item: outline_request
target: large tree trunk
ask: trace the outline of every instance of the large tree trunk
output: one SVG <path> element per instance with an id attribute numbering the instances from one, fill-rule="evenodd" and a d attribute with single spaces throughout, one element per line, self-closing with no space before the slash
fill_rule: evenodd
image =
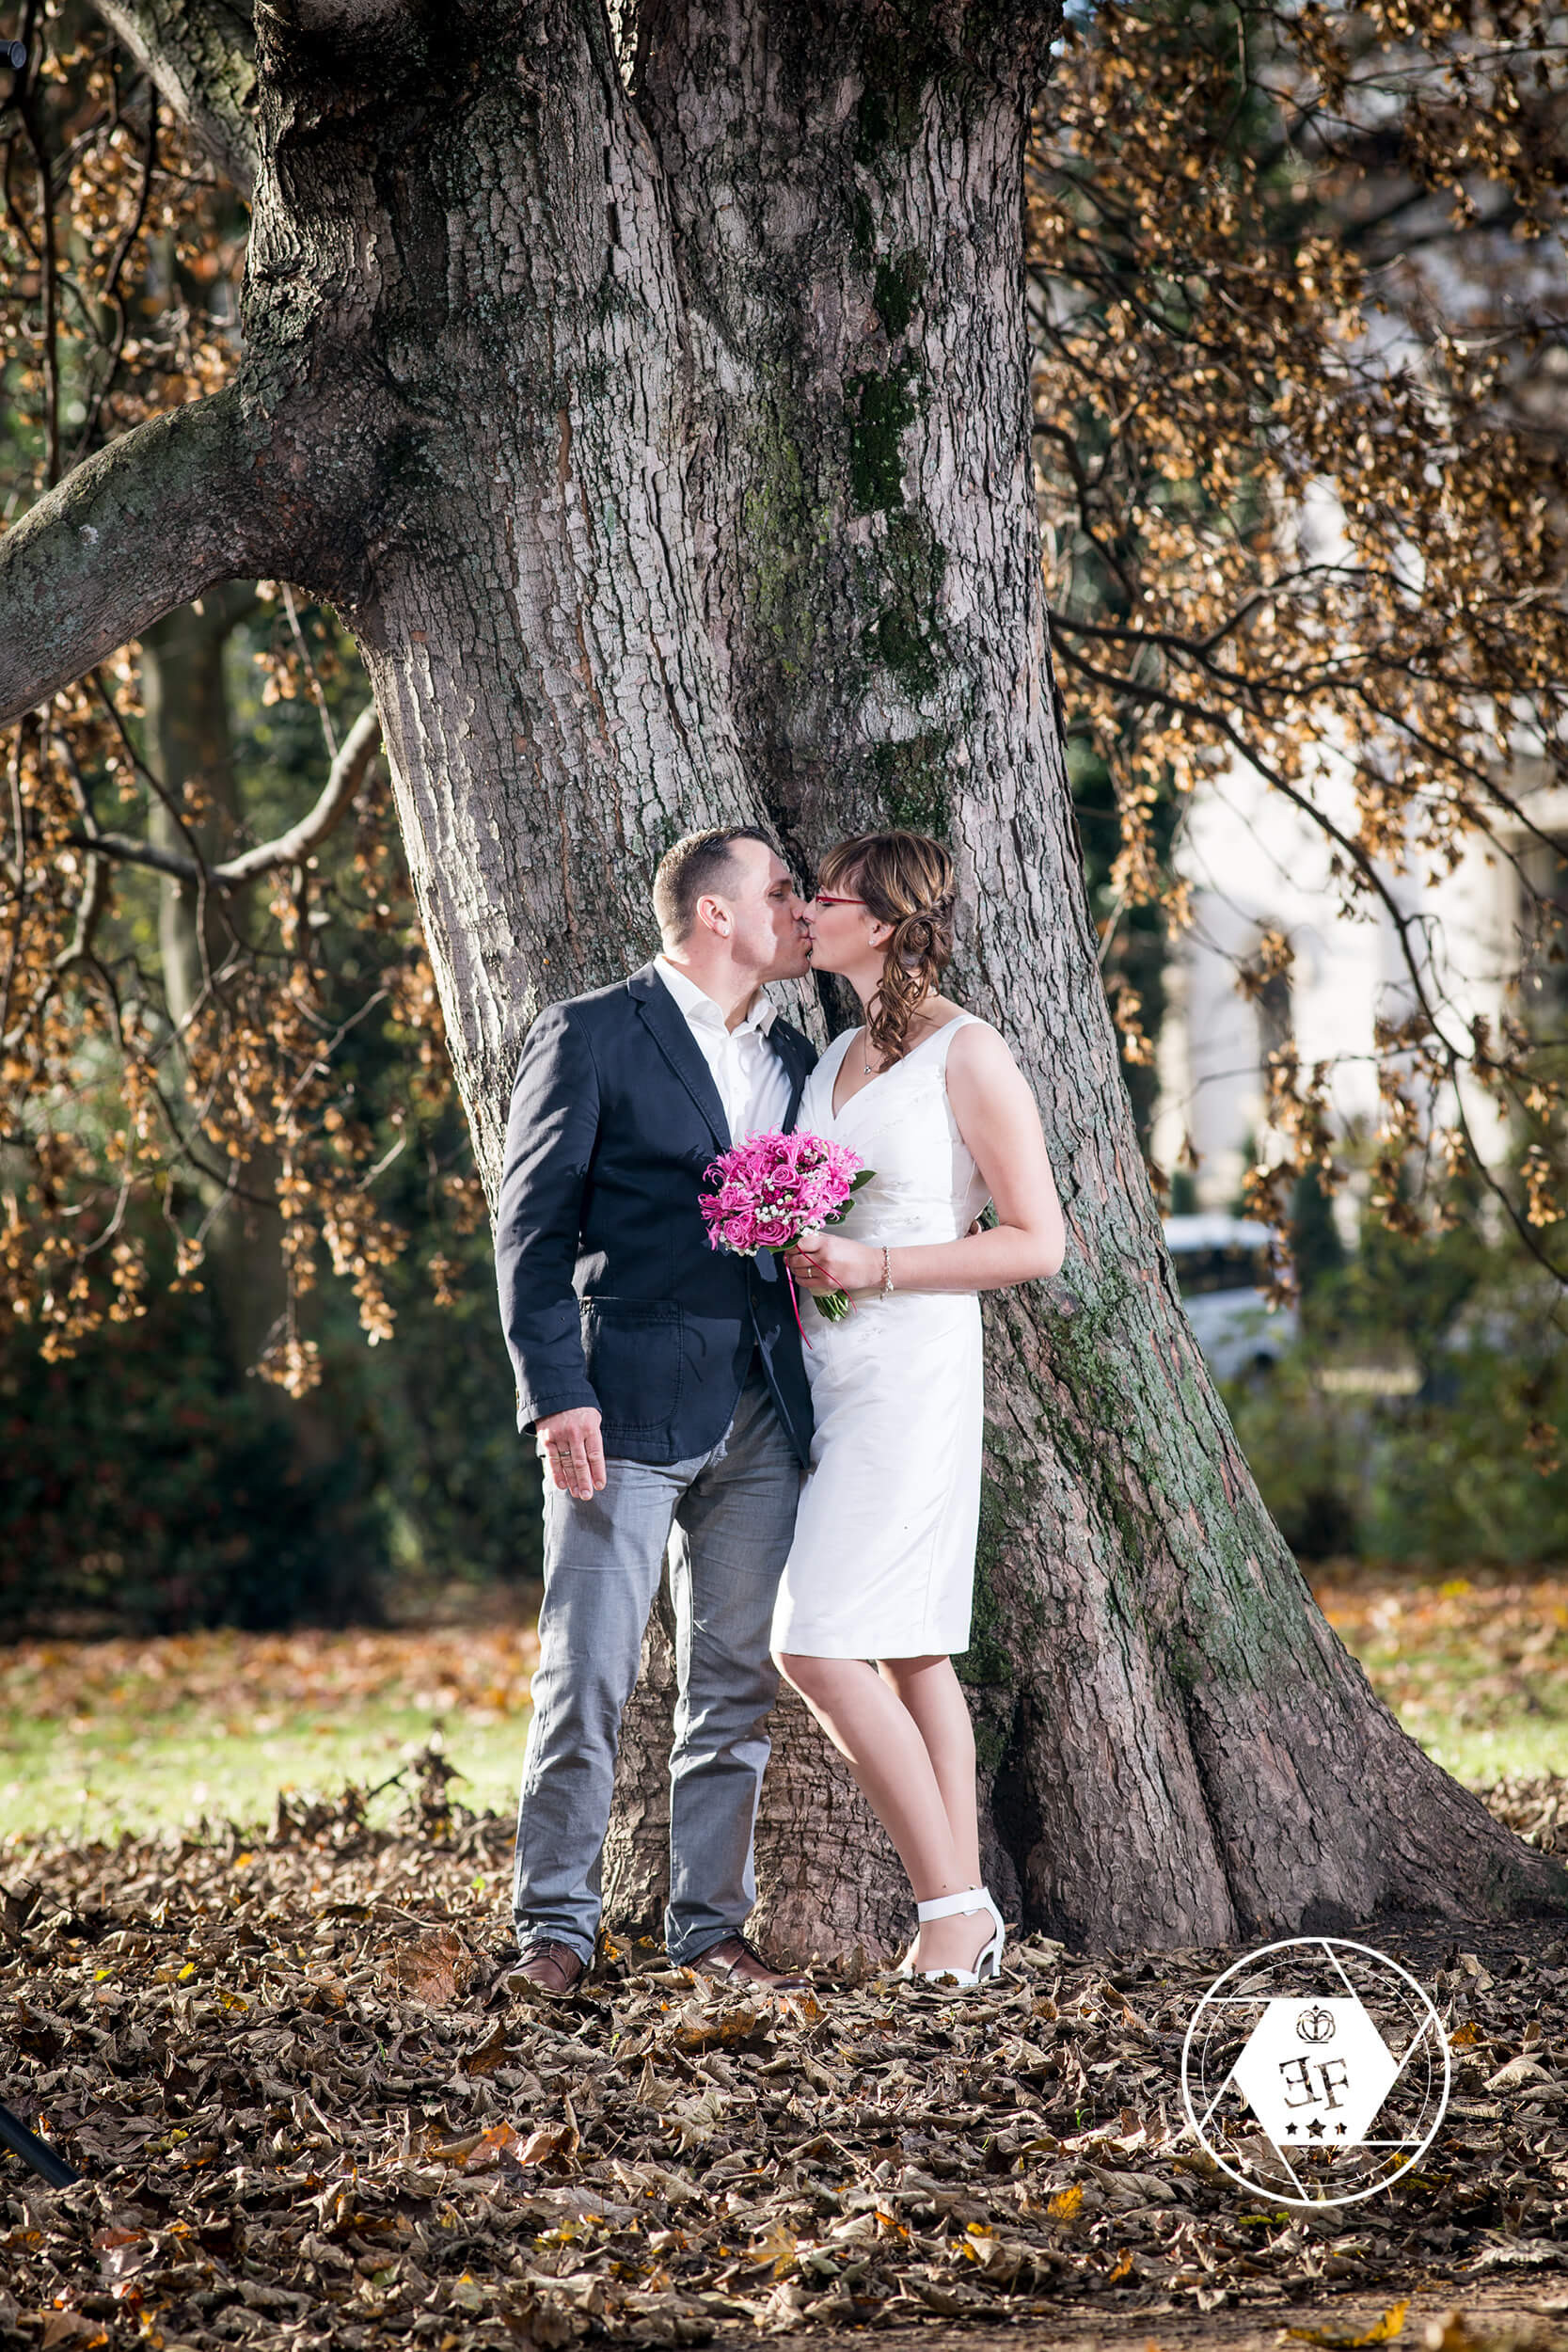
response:
<path id="1" fill-rule="evenodd" d="M 1029 67 L 1017 24 L 955 59 L 927 39 L 898 41 L 776 9 L 763 38 L 741 7 L 669 4 L 644 26 L 638 91 L 666 170 L 705 405 L 693 498 L 705 524 L 705 603 L 749 766 L 803 862 L 844 831 L 905 822 L 947 834 L 969 883 L 956 992 L 1012 1039 L 1035 1079 L 1069 1213 L 1070 1256 L 1059 1281 L 989 1301 L 988 1458 L 973 1646 L 963 1666 L 975 1711 L 990 1855 L 1028 1918 L 1076 1944 L 1180 1943 L 1367 1918 L 1375 1910 L 1513 1901 L 1540 1881 L 1394 1724 L 1324 1622 L 1262 1507 L 1180 1309 L 1141 1163 L 1094 952 L 1051 684 L 1029 453 L 1021 197 Z M 911 1924 L 902 1876 L 854 1801 L 842 1767 L 793 1706 L 783 1709 L 759 1828 L 760 1926 L 780 1949 L 891 1947 Z M 647 1834 L 613 1849 L 615 1901 L 640 1915 L 658 1862 Z"/>
<path id="2" fill-rule="evenodd" d="M 1172 1946 L 1369 1918 L 1380 1907 L 1505 1912 L 1564 1904 L 1561 1871 L 1503 1833 L 1401 1732 L 1324 1623 L 1262 1508 L 1181 1314 L 1139 1158 L 1085 908 L 1049 670 L 1027 438 L 1020 163 L 1051 12 L 981 1 L 657 0 L 642 11 L 634 94 L 624 87 L 598 0 L 459 8 L 432 34 L 363 0 L 298 0 L 258 20 L 260 136 L 244 380 L 202 434 L 166 435 L 152 452 L 182 501 L 198 504 L 201 467 L 236 507 L 234 570 L 270 564 L 350 612 L 375 683 L 407 846 L 482 1168 L 493 1186 L 517 1038 L 540 1003 L 627 969 L 652 944 L 646 888 L 659 850 L 689 824 L 768 813 L 807 868 L 829 839 L 868 822 L 905 821 L 949 834 L 968 885 L 958 993 L 1008 1034 L 1037 1086 L 1069 1216 L 1069 1260 L 1059 1281 L 991 1301 L 988 1458 L 971 1677 L 996 1877 L 1031 1920 L 1080 1944 Z M 885 1951 L 905 1921 L 898 1879 L 862 1806 L 798 1711 L 785 1710 L 759 1840 L 765 1931 L 794 1950 Z M 634 1717 L 609 1882 L 615 1917 L 648 1917 L 659 1896 L 663 1759 L 656 1713 Z M 0 542 L 0 595 L 59 576 L 61 538 L 101 514 L 118 549 L 135 509 L 122 456 Z M 40 623 L 25 656 L 33 691 L 101 650 L 109 622 L 96 594 L 71 632 Z M 168 556 L 167 599 L 189 594 L 192 561 Z M 157 582 L 143 567 L 129 603 L 141 619 Z"/>

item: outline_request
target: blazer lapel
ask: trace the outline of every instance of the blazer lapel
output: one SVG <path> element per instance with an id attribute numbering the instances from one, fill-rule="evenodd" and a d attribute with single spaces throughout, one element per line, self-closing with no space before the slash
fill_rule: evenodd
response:
<path id="1" fill-rule="evenodd" d="M 784 1124 L 786 1132 L 794 1128 L 803 1090 L 816 1058 L 809 1041 L 790 1025 L 780 1020 L 774 1024 L 770 1038 L 784 1063 L 790 1085 L 790 1096 Z"/>
<path id="2" fill-rule="evenodd" d="M 626 984 L 643 1020 L 711 1131 L 721 1151 L 729 1150 L 732 1140 L 717 1087 L 684 1014 L 650 963 L 634 974 Z"/>

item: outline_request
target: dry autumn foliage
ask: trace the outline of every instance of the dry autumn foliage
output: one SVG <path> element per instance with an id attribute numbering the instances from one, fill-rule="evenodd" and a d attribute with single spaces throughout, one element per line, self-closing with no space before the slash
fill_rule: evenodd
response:
<path id="1" fill-rule="evenodd" d="M 360 1629 L 344 1634 L 309 1627 L 277 1634 L 196 1632 L 144 1640 L 121 1636 L 96 1642 L 23 1642 L 0 1651 L 0 1710 L 34 1724 L 116 1716 L 128 1723 L 189 1708 L 222 1710 L 246 1730 L 286 1710 L 303 1709 L 321 1717 L 349 1714 L 378 1702 L 407 1706 L 440 1716 L 458 1713 L 466 1724 L 526 1715 L 540 1646 L 534 1626 L 421 1626 L 417 1631 Z"/>
<path id="2" fill-rule="evenodd" d="M 0 1902 L 1 2092 L 87 2176 L 50 2192 L 0 2158 L 0 2333 L 30 2347 L 278 2341 L 323 2346 L 736 2342 L 824 2327 L 1041 2322 L 1161 2330 L 1164 2312 L 1248 2330 L 1287 2317 L 1302 2342 L 1336 2345 L 1396 2333 L 1419 2296 L 1448 2350 L 1551 2341 L 1441 2317 L 1497 2284 L 1558 2277 L 1568 2193 L 1562 2043 L 1568 1946 L 1546 1925 L 1491 1940 L 1390 1927 L 1384 1942 L 1428 1983 L 1449 2032 L 1456 2088 L 1442 2135 L 1397 2196 L 1351 2213 L 1256 2210 L 1213 2169 L 1181 2117 L 1178 2070 L 1186 2021 L 1227 1954 L 1072 1957 L 1037 1938 L 1016 1948 L 1005 1981 L 974 1999 L 879 1978 L 766 2003 L 711 1992 L 652 1954 L 613 1949 L 579 1995 L 560 2003 L 512 1994 L 493 1906 L 511 1824 L 452 1806 L 436 1756 L 397 1827 L 368 1829 L 357 1790 L 332 1804 L 281 1805 L 271 1832 L 10 1851 Z M 1495 1797 L 1512 1820 L 1540 1789 Z"/>
<path id="3" fill-rule="evenodd" d="M 266 1242 L 283 1255 L 286 1302 L 258 1368 L 297 1395 L 317 1379 L 316 1351 L 297 1314 L 323 1257 L 352 1286 L 372 1343 L 393 1328 L 384 1275 L 406 1236 L 377 1206 L 376 1177 L 410 1145 L 426 1146 L 451 1110 L 440 1009 L 374 766 L 380 735 L 370 713 L 339 735 L 328 691 L 345 650 L 331 617 L 303 610 L 286 584 L 261 583 L 261 702 L 309 701 L 318 708 L 330 772 L 314 809 L 274 840 L 209 843 L 226 817 L 198 771 L 172 793 L 148 757 L 135 648 L 24 720 L 9 739 L 0 901 L 0 1301 L 40 1328 L 45 1360 L 68 1352 L 100 1322 L 135 1316 L 148 1277 L 147 1204 L 168 1227 L 175 1284 L 198 1283 L 213 1224 L 234 1202 L 276 1213 Z M 235 360 L 245 221 L 237 203 L 105 28 L 82 11 L 32 5 L 19 28 L 30 58 L 0 119 L 6 205 L 0 223 L 0 363 L 8 385 L 7 453 L 17 475 L 8 517 L 109 437 L 221 385 Z M 378 1133 L 334 1058 L 344 1038 L 369 1017 L 393 1025 L 403 1051 L 402 1096 Z M 433 1167 L 432 1206 L 457 1237 L 474 1231 L 483 1205 L 465 1161 Z M 173 883 L 184 898 L 196 984 L 176 984 L 155 896 Z M 341 945 L 350 934 L 371 980 L 344 986 Z M 438 1295 L 452 1268 L 439 1246 L 430 1263 Z"/>
<path id="4" fill-rule="evenodd" d="M 1568 677 L 1559 316 L 1523 260 L 1555 242 L 1560 208 L 1563 27 L 1517 1 L 1350 11 L 1111 0 L 1070 22 L 1040 119 L 1029 173 L 1037 455 L 1058 665 L 1069 729 L 1110 774 L 1122 828 L 1117 891 L 1184 916 L 1159 813 L 1242 758 L 1332 834 L 1345 899 L 1388 912 L 1408 961 L 1408 1011 L 1381 1033 L 1383 1121 L 1373 1148 L 1372 1200 L 1392 1223 L 1419 1221 L 1419 1173 L 1433 1168 L 1440 1218 L 1454 1179 L 1490 1181 L 1523 1243 L 1545 1260 L 1562 1206 L 1560 1049 L 1518 1009 L 1494 1025 L 1461 1018 L 1396 885 L 1402 872 L 1444 868 L 1502 813 L 1530 830 L 1514 774 L 1521 749 L 1560 780 Z M 277 1212 L 288 1298 L 261 1368 L 297 1393 L 317 1373 L 296 1310 L 324 1260 L 353 1284 L 372 1340 L 391 1329 L 383 1273 L 405 1237 L 376 1201 L 387 1156 L 451 1114 L 440 1016 L 366 736 L 295 834 L 214 849 L 198 784 L 170 803 L 144 756 L 135 650 L 24 722 L 8 747 L 0 867 L 0 1297 L 59 1354 L 101 1322 L 139 1312 L 150 1203 L 170 1227 L 176 1281 L 197 1281 L 214 1216 L 251 1194 Z M 29 0 L 18 27 L 30 56 L 1 116 L 0 321 L 14 513 L 108 436 L 221 383 L 234 360 L 244 215 L 137 70 L 92 17 Z M 1271 1059 L 1271 1134 L 1251 1183 L 1258 1208 L 1275 1216 L 1301 1169 L 1339 1183 L 1325 1063 L 1306 1069 L 1289 1042 Z M 350 1025 L 372 1015 L 396 1023 L 408 1072 L 400 1134 L 376 1133 L 338 1081 L 333 1053 Z M 335 754 L 326 674 L 342 653 L 327 617 L 302 613 L 286 588 L 274 594 L 267 694 L 315 701 Z M 149 917 L 150 872 L 190 893 L 203 965 L 192 1003 L 177 1003 Z M 1479 1170 L 1458 1077 L 1507 1103 L 1521 1139 L 1516 1171 Z M 1150 1051 L 1112 930 L 1104 962 L 1130 1059 Z M 372 939 L 378 979 L 349 1003 L 332 972 L 345 932 Z M 1520 973 L 1557 954 L 1555 903 L 1523 876 L 1530 914 Z M 449 1164 L 436 1185 L 463 1232 L 483 1216 L 473 1177 Z M 1261 992 L 1289 966 L 1289 943 L 1271 937 L 1241 981 Z M 1353 780 L 1347 821 L 1325 778 Z"/>
<path id="5" fill-rule="evenodd" d="M 1167 855 L 1171 805 L 1243 769 L 1257 772 L 1326 835 L 1344 907 L 1387 919 L 1404 962 L 1404 1011 L 1379 1029 L 1381 1120 L 1372 1150 L 1370 1200 L 1391 1225 L 1418 1231 L 1424 1177 L 1437 1196 L 1472 1169 L 1537 1258 L 1561 1215 L 1561 1040 L 1538 1034 L 1522 1002 L 1497 1025 L 1465 1013 L 1462 975 L 1446 970 L 1405 882 L 1446 873 L 1482 836 L 1517 868 L 1524 911 L 1516 984 L 1562 954 L 1560 905 L 1497 818 L 1559 865 L 1530 802 L 1568 775 L 1568 638 L 1560 227 L 1568 27 L 1528 5 L 1269 8 L 1111 0 L 1071 20 L 1033 154 L 1030 183 L 1036 440 L 1056 656 L 1069 733 L 1111 778 L 1122 833 L 1114 882 L 1124 905 L 1161 901 L 1177 926 L 1191 914 Z M 1269 1058 L 1269 1134 L 1248 1186 L 1256 1210 L 1280 1224 L 1296 1176 L 1343 1182 L 1328 1104 L 1331 1063 L 1305 1068 L 1289 1039 Z M 1505 1104 L 1519 1140 L 1516 1176 L 1482 1166 L 1460 1081 Z M 1109 939 L 1106 971 L 1130 1060 L 1152 1053 Z M 1254 997 L 1289 971 L 1291 948 L 1276 931 L 1238 977 Z"/>

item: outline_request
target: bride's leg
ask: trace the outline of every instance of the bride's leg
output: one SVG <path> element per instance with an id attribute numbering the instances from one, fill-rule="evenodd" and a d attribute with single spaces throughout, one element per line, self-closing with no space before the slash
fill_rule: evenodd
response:
<path id="1" fill-rule="evenodd" d="M 864 1661 L 783 1653 L 775 1661 L 847 1761 L 899 1854 L 919 1901 L 955 1892 L 973 1883 L 963 1875 L 963 1861 L 954 1850 L 944 1804 L 922 1735 L 895 1692 Z"/>
<path id="2" fill-rule="evenodd" d="M 922 1735 L 948 1820 L 950 1836 L 967 1887 L 983 1884 L 979 1856 L 974 1736 L 968 1707 L 948 1655 L 879 1661 L 879 1673 L 896 1693 Z M 960 1916 L 953 1921 L 928 1923 L 920 1930 L 912 1954 L 916 1965 L 936 1968 L 956 1962 L 968 1966 L 989 1937 L 981 1935 L 975 1918 Z"/>
<path id="3" fill-rule="evenodd" d="M 917 1725 L 929 1756 L 966 1885 L 982 1883 L 978 1841 L 974 1744 L 969 1709 L 949 1656 L 938 1656 L 879 1661 L 879 1670 Z"/>
<path id="4" fill-rule="evenodd" d="M 922 1731 L 894 1687 L 865 1661 L 811 1657 L 785 1652 L 776 1654 L 776 1662 L 847 1761 L 898 1853 L 918 1901 L 931 1900 L 978 1883 L 977 1872 L 955 1845 L 943 1797 Z M 960 1915 L 929 1924 L 921 1931 L 919 1959 L 926 1968 L 970 1967 L 992 1933 L 989 1915 Z"/>

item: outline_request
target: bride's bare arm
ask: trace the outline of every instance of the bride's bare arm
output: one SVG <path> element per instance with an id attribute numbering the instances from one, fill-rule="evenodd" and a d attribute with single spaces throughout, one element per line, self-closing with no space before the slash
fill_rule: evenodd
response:
<path id="1" fill-rule="evenodd" d="M 1056 1273 L 1065 1254 L 1065 1226 L 1035 1100 L 1003 1037 L 983 1023 L 965 1024 L 947 1049 L 947 1092 L 955 1119 L 991 1196 L 995 1226 L 948 1243 L 892 1248 L 889 1254 L 895 1291 L 959 1293 L 1003 1287 Z M 789 1253 L 787 1262 L 797 1278 L 819 1288 L 837 1286 L 851 1292 L 878 1289 L 882 1280 L 882 1251 L 828 1231 L 810 1248 Z"/>

